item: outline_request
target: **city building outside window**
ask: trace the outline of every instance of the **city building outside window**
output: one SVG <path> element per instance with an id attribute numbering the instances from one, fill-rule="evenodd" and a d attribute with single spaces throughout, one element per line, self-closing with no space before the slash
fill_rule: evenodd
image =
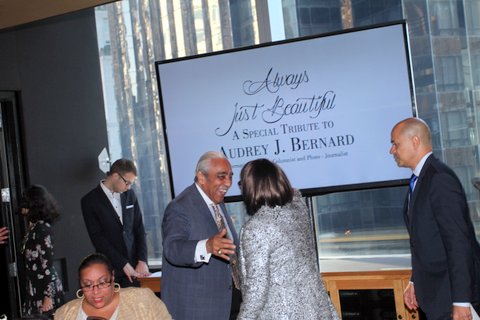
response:
<path id="1" fill-rule="evenodd" d="M 477 109 L 480 103 L 479 78 L 478 73 L 480 62 L 480 0 L 353 0 L 331 1 L 285 0 L 281 1 L 263 0 L 169 0 L 127 1 L 123 0 L 96 8 L 97 32 L 109 142 L 108 149 L 112 160 L 122 157 L 132 158 L 137 164 L 139 173 L 136 189 L 143 211 L 148 240 L 150 266 L 160 266 L 162 253 L 161 224 L 164 210 L 171 198 L 165 142 L 163 133 L 159 95 L 155 70 L 156 61 L 258 44 L 262 42 L 280 40 L 390 22 L 405 19 L 409 30 L 409 42 L 418 116 L 427 121 L 431 128 L 435 154 L 453 168 L 459 176 L 466 190 L 473 221 L 478 231 L 480 227 L 479 191 L 472 186 L 471 179 L 479 175 L 478 126 L 480 121 Z M 402 210 L 407 187 L 391 188 L 339 192 L 321 195 L 308 199 L 312 209 L 317 237 L 318 255 L 321 261 L 349 256 L 409 256 L 408 236 L 403 221 Z M 228 203 L 238 231 L 247 218 L 241 203 Z M 192 171 L 192 183 L 195 168 L 184 168 Z"/>

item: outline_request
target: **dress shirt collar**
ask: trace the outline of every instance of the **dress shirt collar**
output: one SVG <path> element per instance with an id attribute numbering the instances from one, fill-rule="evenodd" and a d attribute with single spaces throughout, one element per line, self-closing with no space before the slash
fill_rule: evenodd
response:
<path id="1" fill-rule="evenodd" d="M 215 213 L 212 205 L 216 204 L 205 194 L 205 193 L 197 183 L 194 183 L 206 204 L 209 209 L 213 219 L 215 222 Z M 226 221 L 225 220 L 225 225 L 227 230 L 228 236 L 232 239 L 233 239 L 232 230 L 231 232 L 230 227 Z M 224 220 L 225 219 L 225 215 L 220 205 L 218 204 L 219 211 Z"/>
<path id="2" fill-rule="evenodd" d="M 413 175 L 414 173 L 417 177 L 419 176 L 424 165 L 427 159 L 432 153 L 433 152 L 429 152 L 420 160 L 416 167 L 413 171 Z"/>
<path id="3" fill-rule="evenodd" d="M 200 193 L 203 199 L 211 211 L 213 212 L 212 205 L 214 203 L 206 194 L 196 182 L 195 185 Z"/>
<path id="4" fill-rule="evenodd" d="M 106 180 L 101 180 L 100 183 L 100 185 L 102 189 L 105 193 L 109 199 L 113 199 L 120 200 L 120 193 L 117 193 L 112 191 L 104 185 L 104 181 Z"/>

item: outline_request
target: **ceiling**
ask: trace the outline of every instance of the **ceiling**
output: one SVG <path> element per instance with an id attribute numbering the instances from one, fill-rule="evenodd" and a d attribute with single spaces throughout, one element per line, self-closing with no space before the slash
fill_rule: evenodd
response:
<path id="1" fill-rule="evenodd" d="M 39 20 L 79 10 L 111 2 L 115 0 L 0 0 L 0 30 Z"/>

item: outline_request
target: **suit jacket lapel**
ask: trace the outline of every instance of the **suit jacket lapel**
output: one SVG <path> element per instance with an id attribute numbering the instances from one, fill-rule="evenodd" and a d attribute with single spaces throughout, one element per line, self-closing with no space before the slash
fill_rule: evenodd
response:
<path id="1" fill-rule="evenodd" d="M 202 208 L 204 209 L 199 210 L 200 214 L 203 216 L 202 221 L 204 221 L 208 224 L 210 229 L 217 230 L 218 230 L 217 226 L 213 217 L 210 210 L 209 205 L 207 205 L 202 196 L 198 190 L 195 184 L 194 184 L 190 187 L 192 187 L 192 192 L 195 196 L 194 201 L 195 206 L 199 206 L 197 207 Z"/>
<path id="2" fill-rule="evenodd" d="M 126 212 L 127 205 L 132 205 L 132 203 L 127 203 L 127 197 L 125 193 L 126 192 L 122 193 L 121 192 L 120 199 L 121 199 L 121 203 L 122 217 L 123 221 L 125 221 L 125 217 L 124 213 Z"/>
<path id="3" fill-rule="evenodd" d="M 227 212 L 226 205 L 223 203 L 221 203 L 221 206 L 225 217 L 229 228 L 233 238 L 235 244 L 238 245 L 238 236 L 234 227 L 233 222 L 230 216 Z"/>
<path id="4" fill-rule="evenodd" d="M 109 213 L 105 212 L 113 217 L 121 227 L 122 224 L 119 217 L 107 195 L 105 193 L 100 185 L 99 185 L 97 189 L 97 193 L 99 201 L 101 206 L 103 206 L 107 212 Z M 124 200 L 122 199 L 122 205 L 123 207 L 123 202 Z"/>
<path id="5" fill-rule="evenodd" d="M 194 190 L 195 197 L 195 201 L 196 205 L 204 207 L 204 210 L 200 210 L 202 215 L 204 215 L 205 221 L 210 221 L 209 225 L 216 230 L 218 230 L 214 217 L 212 215 L 209 205 L 207 205 L 197 188 L 193 183 L 192 187 Z M 238 236 L 235 229 L 232 221 L 230 217 L 227 212 L 225 204 L 223 202 L 219 204 L 226 219 L 226 221 L 234 239 L 234 243 L 238 245 Z"/>
<path id="6" fill-rule="evenodd" d="M 429 168 L 434 157 L 432 153 L 426 160 L 419 175 L 417 180 L 412 194 L 411 195 L 410 200 L 408 206 L 409 224 L 411 229 L 413 229 L 412 219 L 411 215 L 414 214 L 414 209 L 415 203 L 417 199 L 422 193 L 422 182 L 424 179 L 425 174 L 428 169 Z"/>

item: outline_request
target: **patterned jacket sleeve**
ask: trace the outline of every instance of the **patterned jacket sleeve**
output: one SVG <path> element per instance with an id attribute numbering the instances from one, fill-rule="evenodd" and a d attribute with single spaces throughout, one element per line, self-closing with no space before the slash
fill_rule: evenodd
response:
<path id="1" fill-rule="evenodd" d="M 255 224 L 252 223 L 245 225 L 241 232 L 240 239 L 240 244 L 239 255 L 242 278 L 242 282 L 241 289 L 244 299 L 241 306 L 240 312 L 237 319 L 257 319 L 261 311 L 262 307 L 266 302 L 268 293 L 269 281 L 268 266 L 270 263 L 270 251 L 271 239 L 266 238 L 260 239 L 256 238 L 258 234 L 270 234 L 262 232 L 261 227 L 269 227 L 255 222 Z"/>
<path id="2" fill-rule="evenodd" d="M 55 292 L 52 270 L 53 268 L 53 245 L 50 225 L 43 223 L 38 223 L 32 231 L 33 233 L 33 247 L 31 250 L 32 258 L 37 256 L 36 261 L 37 270 L 38 272 L 34 280 L 38 289 L 42 292 L 44 296 L 52 297 Z"/>

